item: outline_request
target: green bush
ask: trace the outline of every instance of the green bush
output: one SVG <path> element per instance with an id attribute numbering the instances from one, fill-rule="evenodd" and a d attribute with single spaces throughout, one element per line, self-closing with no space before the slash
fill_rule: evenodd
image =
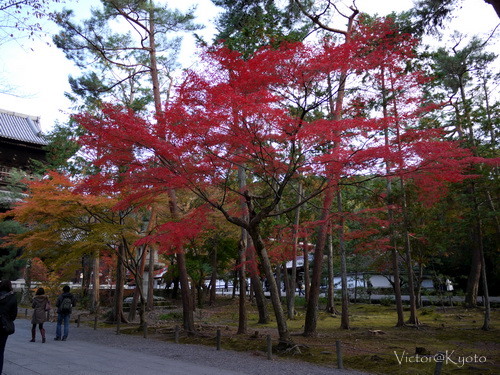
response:
<path id="1" fill-rule="evenodd" d="M 170 312 L 172 313 L 163 314 L 159 316 L 159 319 L 162 320 L 179 320 L 183 318 L 183 316 L 182 312 Z"/>
<path id="2" fill-rule="evenodd" d="M 395 301 L 394 298 L 389 297 L 385 297 L 380 299 L 380 304 L 384 306 L 389 306 L 394 305 Z"/>

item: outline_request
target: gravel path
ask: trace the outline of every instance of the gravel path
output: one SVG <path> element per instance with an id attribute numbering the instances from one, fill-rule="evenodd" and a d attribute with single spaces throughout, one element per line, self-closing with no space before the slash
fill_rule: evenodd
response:
<path id="1" fill-rule="evenodd" d="M 169 374 L 207 375 L 211 374 L 246 375 L 312 375 L 363 374 L 359 372 L 318 366 L 292 360 L 286 360 L 275 357 L 269 361 L 264 353 L 248 353 L 218 350 L 214 347 L 180 344 L 125 334 L 117 335 L 114 329 L 99 328 L 95 330 L 82 324 L 79 328 L 71 324 L 68 342 L 54 342 L 55 323 L 46 323 L 47 343 L 29 343 L 30 331 L 29 320 L 19 319 L 16 323 L 16 334 L 10 337 L 7 345 L 4 375 L 29 374 L 52 374 L 54 370 L 60 371 L 62 365 L 57 363 L 58 359 L 47 359 L 53 353 L 59 358 L 64 353 L 65 361 L 79 361 L 73 365 L 64 363 L 67 370 L 71 370 L 73 374 L 132 374 L 136 375 Z M 40 358 L 47 358 L 43 365 L 45 370 L 36 371 L 29 364 L 40 362 Z M 114 363 L 113 368 L 105 369 L 107 362 Z M 148 363 L 154 363 L 155 369 L 146 369 Z M 120 361 L 123 362 L 121 371 L 117 370 Z M 135 365 L 140 369 L 131 369 Z M 66 351 L 58 354 L 58 350 Z M 141 367 L 142 362 L 145 367 Z"/>

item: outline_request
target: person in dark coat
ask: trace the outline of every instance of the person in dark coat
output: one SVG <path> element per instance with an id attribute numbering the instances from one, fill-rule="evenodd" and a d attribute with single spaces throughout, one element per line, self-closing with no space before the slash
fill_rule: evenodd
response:
<path id="1" fill-rule="evenodd" d="M 0 282 L 0 314 L 6 316 L 9 320 L 14 321 L 17 316 L 17 299 L 12 289 L 12 283 L 8 280 L 4 280 Z M 4 353 L 7 339 L 9 335 L 0 333 L 0 374 L 2 373 L 4 360 Z"/>
<path id="2" fill-rule="evenodd" d="M 45 330 L 43 327 L 44 322 L 47 321 L 47 311 L 50 310 L 50 303 L 48 298 L 45 294 L 44 288 L 38 288 L 32 303 L 33 312 L 32 321 L 31 319 L 32 327 L 32 338 L 29 342 L 35 342 L 36 330 L 37 323 L 38 324 L 42 339 L 42 343 L 46 343 Z"/>
<path id="3" fill-rule="evenodd" d="M 69 323 L 71 312 L 71 308 L 69 312 L 63 311 L 62 306 L 63 302 L 65 298 L 69 298 L 71 301 L 71 307 L 76 306 L 76 301 L 72 293 L 70 293 L 70 288 L 67 284 L 63 288 L 63 293 L 58 296 L 56 303 L 57 310 L 58 316 L 56 328 L 56 336 L 54 340 L 58 341 L 62 339 L 62 341 L 66 341 L 69 331 Z M 61 337 L 62 325 L 64 322 L 64 331 Z"/>

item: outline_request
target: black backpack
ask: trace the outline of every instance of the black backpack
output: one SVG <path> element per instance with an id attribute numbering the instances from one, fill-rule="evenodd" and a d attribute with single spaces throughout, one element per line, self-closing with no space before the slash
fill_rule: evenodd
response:
<path id="1" fill-rule="evenodd" d="M 70 314 L 72 311 L 72 298 L 70 297 L 64 297 L 62 300 L 60 307 L 60 312 L 63 314 Z"/>

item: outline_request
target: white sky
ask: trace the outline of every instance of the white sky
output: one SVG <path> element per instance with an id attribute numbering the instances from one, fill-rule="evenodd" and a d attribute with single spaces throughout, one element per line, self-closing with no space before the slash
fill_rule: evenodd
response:
<path id="1" fill-rule="evenodd" d="M 42 131 L 49 132 L 55 121 L 67 122 L 70 103 L 63 94 L 70 90 L 68 82 L 68 75 L 79 76 L 79 71 L 65 58 L 64 53 L 51 44 L 51 36 L 46 38 L 34 41 L 24 40 L 17 42 L 13 41 L 0 45 L 0 87 L 4 89 L 9 87 L 17 96 L 0 94 L 0 109 L 41 117 Z M 475 34 L 482 35 L 489 34 L 497 24 L 499 20 L 491 6 L 480 0 L 464 0 L 462 9 L 456 11 L 450 30 L 460 28 L 460 32 L 471 35 Z M 356 0 L 356 4 L 359 10 L 366 13 L 383 15 L 395 11 L 402 11 L 410 8 L 413 0 Z M 190 4 L 198 4 L 197 14 L 199 18 L 197 22 L 207 24 L 214 20 L 217 14 L 217 10 L 210 0 L 158 0 L 162 2 L 168 3 L 170 7 L 177 6 L 181 9 L 185 9 Z M 77 3 L 67 0 L 66 7 L 77 9 L 75 13 L 80 17 L 85 18 L 92 4 L 99 4 L 99 0 L 81 0 Z M 182 60 L 189 60 L 189 56 L 193 53 L 193 39 L 187 37 L 184 44 L 186 48 L 181 56 Z M 47 23 L 44 29 L 50 33 L 56 33 L 58 28 Z M 214 31 L 213 26 L 206 29 L 206 39 L 210 41 Z M 444 44 L 445 40 L 435 42 Z"/>

